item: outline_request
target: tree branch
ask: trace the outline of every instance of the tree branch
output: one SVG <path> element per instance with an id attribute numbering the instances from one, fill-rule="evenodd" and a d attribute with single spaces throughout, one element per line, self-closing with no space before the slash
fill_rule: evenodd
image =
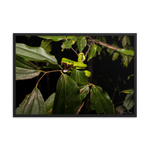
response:
<path id="1" fill-rule="evenodd" d="M 101 45 L 113 50 L 117 51 L 123 48 L 119 48 L 115 47 L 103 42 L 95 40 L 96 39 L 90 39 L 92 38 L 88 39 L 89 42 L 93 42 L 97 44 Z"/>
<path id="2" fill-rule="evenodd" d="M 79 109 L 78 109 L 77 113 L 78 115 L 83 106 L 85 102 L 83 102 Z"/>

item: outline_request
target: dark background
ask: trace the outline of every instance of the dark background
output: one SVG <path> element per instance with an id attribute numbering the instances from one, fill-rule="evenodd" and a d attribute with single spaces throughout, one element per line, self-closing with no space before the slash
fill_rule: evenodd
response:
<path id="1" fill-rule="evenodd" d="M 129 75 L 134 74 L 134 59 L 132 59 L 128 66 L 128 68 L 124 67 L 121 63 L 121 55 L 117 60 L 113 61 L 112 62 L 112 58 L 106 50 L 108 48 L 103 48 L 101 55 L 96 55 L 93 59 L 88 62 L 86 60 L 84 63 L 88 64 L 88 70 L 93 72 L 92 73 L 92 78 L 89 79 L 89 83 L 90 82 L 103 88 L 108 94 L 113 101 L 113 102 L 115 106 L 116 107 L 122 103 L 126 95 L 127 94 L 121 93 L 119 93 L 119 89 L 121 91 L 126 89 L 133 88 L 134 86 L 134 77 L 131 77 L 128 81 L 127 78 Z M 42 76 L 42 72 L 39 76 L 33 79 L 25 80 L 17 80 L 16 83 L 16 107 L 18 107 L 25 97 L 25 95 L 30 94 L 35 86 L 37 81 Z M 61 75 L 60 72 L 55 72 L 46 75 L 43 77 L 38 86 L 43 96 L 44 100 L 45 100 L 54 92 L 56 92 L 56 87 L 57 81 L 60 75 Z M 62 51 L 61 50 L 62 41 L 58 41 L 60 42 L 52 42 L 52 49 L 51 54 L 55 56 L 58 61 L 59 64 L 61 64 L 61 58 L 64 57 L 77 61 L 77 57 L 76 55 L 71 49 Z M 36 36 L 32 36 L 29 38 L 26 36 L 16 36 L 16 43 L 24 43 L 30 46 L 37 47 L 35 46 L 39 47 L 41 43 L 42 39 Z M 111 43 L 113 42 L 111 37 L 107 35 L 107 43 Z M 130 41 L 132 46 L 134 47 L 134 37 L 130 37 Z M 36 63 L 38 62 L 34 63 L 39 66 L 42 66 L 46 64 L 44 63 Z M 119 42 L 116 44 L 121 47 L 122 47 L 121 43 Z M 88 47 L 86 47 L 83 52 L 85 53 L 87 51 Z M 133 107 L 130 111 L 130 112 L 134 112 L 134 108 Z M 74 50 L 75 49 L 77 48 L 75 43 L 75 45 L 73 45 Z M 116 36 L 113 40 L 116 38 L 116 41 L 118 41 L 118 37 Z M 47 69 L 50 70 L 52 69 Z"/>

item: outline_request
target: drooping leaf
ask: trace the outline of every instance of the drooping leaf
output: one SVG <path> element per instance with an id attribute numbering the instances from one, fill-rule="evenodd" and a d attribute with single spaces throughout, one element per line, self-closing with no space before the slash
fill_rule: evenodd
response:
<path id="1" fill-rule="evenodd" d="M 124 36 L 122 39 L 122 46 L 125 47 L 127 43 L 127 36 Z"/>
<path id="2" fill-rule="evenodd" d="M 52 64 L 57 64 L 57 59 L 52 55 L 47 52 L 47 51 L 40 47 L 31 47 L 21 43 L 16 43 L 16 54 L 24 58 L 25 59 L 32 61 L 43 62 L 48 62 Z"/>
<path id="3" fill-rule="evenodd" d="M 134 56 L 134 51 L 131 50 L 121 49 L 117 51 L 119 52 L 126 55 Z"/>
<path id="4" fill-rule="evenodd" d="M 34 88 L 32 92 L 33 93 L 31 93 L 25 97 L 25 98 L 21 104 L 20 104 L 18 108 L 16 108 L 16 114 L 45 114 L 46 112 L 44 101 L 44 100 L 41 93 L 39 89 L 35 88 Z"/>
<path id="5" fill-rule="evenodd" d="M 97 49 L 98 46 L 96 44 L 92 44 L 90 51 L 88 53 L 88 60 L 86 61 L 88 61 L 93 58 L 96 53 Z"/>
<path id="6" fill-rule="evenodd" d="M 130 39 L 127 35 L 127 42 L 129 46 L 130 44 Z"/>
<path id="7" fill-rule="evenodd" d="M 57 88 L 55 97 L 54 104 L 52 112 L 54 114 L 76 114 L 81 104 L 79 88 L 75 81 L 67 75 L 66 74 L 62 74 L 64 75 L 61 75 L 57 83 Z"/>
<path id="8" fill-rule="evenodd" d="M 46 112 L 47 114 L 51 114 L 52 112 L 53 105 L 56 93 L 52 93 L 54 94 L 51 94 L 47 100 L 45 102 Z"/>
<path id="9" fill-rule="evenodd" d="M 31 63 L 24 59 L 16 55 L 16 80 L 20 80 L 31 79 L 39 75 L 40 73 L 40 71 L 38 70 L 36 70 L 35 66 Z"/>
<path id="10" fill-rule="evenodd" d="M 118 40 L 120 41 L 123 36 L 118 36 Z"/>
<path id="11" fill-rule="evenodd" d="M 87 95 L 89 91 L 89 86 L 87 85 L 83 85 L 85 86 L 79 86 L 80 92 L 80 97 L 81 103 L 83 99 L 84 100 Z"/>
<path id="12" fill-rule="evenodd" d="M 99 114 L 101 113 L 110 114 L 114 114 L 114 106 L 108 94 L 104 91 L 103 90 L 103 89 L 98 86 L 93 86 L 90 92 L 91 96 L 90 94 L 90 100 L 91 104 L 90 106 L 92 110 L 97 110 L 95 111 Z"/>
<path id="13" fill-rule="evenodd" d="M 101 52 L 102 51 L 102 47 L 98 46 L 97 45 L 97 51 L 99 56 Z"/>
<path id="14" fill-rule="evenodd" d="M 112 58 L 113 62 L 114 61 L 119 57 L 119 53 L 118 52 L 114 52 Z"/>
<path id="15" fill-rule="evenodd" d="M 111 49 L 107 48 L 107 52 L 111 55 L 110 56 L 112 55 L 114 51 Z"/>
<path id="16" fill-rule="evenodd" d="M 85 47 L 86 47 L 86 43 L 87 43 L 86 37 L 82 36 L 79 36 L 79 39 L 77 39 L 77 45 L 80 53 L 81 52 L 82 52 Z"/>
<path id="17" fill-rule="evenodd" d="M 75 67 L 71 73 L 70 77 L 80 86 L 83 85 L 87 85 L 88 83 L 88 79 L 86 75 L 85 77 L 85 72 L 84 71 L 76 70 Z"/>
<path id="18" fill-rule="evenodd" d="M 56 42 L 66 38 L 66 36 L 38 36 L 38 37 L 46 39 L 51 39 Z"/>
<path id="19" fill-rule="evenodd" d="M 132 74 L 128 76 L 127 79 L 128 81 L 132 75 L 133 77 L 134 75 L 134 74 Z"/>
<path id="20" fill-rule="evenodd" d="M 127 108 L 125 109 L 130 110 L 134 105 L 134 91 L 131 91 L 125 98 L 124 103 L 123 101 L 123 105 Z"/>

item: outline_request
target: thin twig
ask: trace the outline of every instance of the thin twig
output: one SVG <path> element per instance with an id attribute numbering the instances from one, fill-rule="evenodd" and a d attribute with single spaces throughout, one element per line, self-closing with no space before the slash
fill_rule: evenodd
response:
<path id="1" fill-rule="evenodd" d="M 52 70 L 54 71 L 49 71 L 45 72 L 37 82 L 36 85 L 36 87 L 45 74 L 53 72 L 63 71 L 61 70 Z"/>
<path id="2" fill-rule="evenodd" d="M 85 102 L 83 102 L 79 109 L 78 109 L 77 113 L 78 115 L 83 106 Z"/>
<path id="3" fill-rule="evenodd" d="M 89 47 L 85 55 L 86 58 L 87 56 L 87 55 L 91 48 L 92 44 L 92 42 L 89 46 L 88 44 Z"/>

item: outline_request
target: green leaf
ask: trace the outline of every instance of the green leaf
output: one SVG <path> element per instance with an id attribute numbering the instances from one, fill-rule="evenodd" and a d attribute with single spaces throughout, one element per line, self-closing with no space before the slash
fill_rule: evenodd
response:
<path id="1" fill-rule="evenodd" d="M 67 36 L 67 39 L 77 38 L 75 36 Z"/>
<path id="2" fill-rule="evenodd" d="M 122 39 L 122 46 L 125 47 L 127 43 L 127 36 L 124 36 Z"/>
<path id="3" fill-rule="evenodd" d="M 20 80 L 31 79 L 39 75 L 40 73 L 40 71 L 35 69 L 34 65 L 26 60 L 16 55 L 16 80 Z"/>
<path id="4" fill-rule="evenodd" d="M 107 52 L 111 55 L 110 56 L 113 54 L 114 50 L 107 48 Z"/>
<path id="5" fill-rule="evenodd" d="M 128 90 L 124 90 L 119 93 L 124 93 L 129 94 L 135 90 L 133 89 L 126 89 Z"/>
<path id="6" fill-rule="evenodd" d="M 130 44 L 130 39 L 127 35 L 127 42 L 129 46 Z"/>
<path id="7" fill-rule="evenodd" d="M 86 37 L 82 36 L 79 36 L 80 39 L 77 39 L 77 45 L 80 53 L 81 52 L 82 52 L 85 47 L 86 47 L 86 43 L 87 43 Z"/>
<path id="8" fill-rule="evenodd" d="M 51 114 L 52 112 L 53 105 L 56 93 L 52 93 L 54 94 L 51 94 L 47 100 L 45 102 L 46 112 L 47 114 Z"/>
<path id="9" fill-rule="evenodd" d="M 48 62 L 53 64 L 57 64 L 57 59 L 52 55 L 47 52 L 47 51 L 40 47 L 31 47 L 21 43 L 16 43 L 16 54 L 24 58 L 25 59 L 32 61 L 43 62 Z"/>
<path id="10" fill-rule="evenodd" d="M 119 52 L 126 55 L 134 56 L 134 51 L 125 49 L 121 49 L 117 51 Z"/>
<path id="11" fill-rule="evenodd" d="M 88 53 L 88 60 L 86 61 L 88 61 L 93 58 L 96 53 L 97 49 L 98 46 L 96 44 L 92 44 L 90 51 Z"/>
<path id="12" fill-rule="evenodd" d="M 123 36 L 118 36 L 118 40 L 120 41 Z"/>
<path id="13" fill-rule="evenodd" d="M 79 86 L 80 91 L 81 95 L 80 93 L 80 98 L 81 102 L 84 100 L 87 95 L 89 91 L 89 86 L 87 85 L 82 85 L 84 86 Z"/>
<path id="14" fill-rule="evenodd" d="M 46 39 L 51 39 L 56 42 L 66 38 L 66 36 L 38 36 L 38 37 Z"/>
<path id="15" fill-rule="evenodd" d="M 83 85 L 87 85 L 88 83 L 88 79 L 86 75 L 85 77 L 85 72 L 84 71 L 76 70 L 75 67 L 71 73 L 70 77 L 80 86 Z"/>
<path id="16" fill-rule="evenodd" d="M 16 68 L 16 80 L 20 80 L 31 79 L 39 75 L 41 73 L 37 70 L 33 69 L 28 69 L 17 67 Z"/>
<path id="17" fill-rule="evenodd" d="M 92 110 L 96 110 L 98 114 L 102 113 L 109 114 L 114 114 L 114 106 L 108 94 L 104 91 L 103 90 L 101 87 L 97 86 L 93 86 L 90 92 L 91 93 L 90 98 L 91 105 L 90 106 Z"/>
<path id="18" fill-rule="evenodd" d="M 101 52 L 102 51 L 102 47 L 98 46 L 97 45 L 97 51 L 99 56 Z"/>
<path id="19" fill-rule="evenodd" d="M 48 39 L 46 40 L 42 40 L 40 47 L 41 47 L 48 52 L 51 52 L 52 48 L 51 42 L 53 41 Z"/>
<path id="20" fill-rule="evenodd" d="M 54 103 L 53 109 L 52 113 L 55 114 L 76 114 L 81 104 L 79 89 L 79 88 L 75 81 L 67 75 L 66 74 L 62 74 L 64 75 L 61 75 L 57 83 L 57 87 Z"/>
<path id="21" fill-rule="evenodd" d="M 50 64 L 47 66 L 43 66 L 38 69 L 45 69 L 49 68 L 54 69 L 60 69 L 60 67 L 58 65 Z"/>
<path id="22" fill-rule="evenodd" d="M 61 47 L 64 49 L 70 49 L 72 47 L 71 42 L 72 41 L 66 41 L 68 40 L 64 41 Z"/>
<path id="23" fill-rule="evenodd" d="M 124 101 L 123 104 L 126 108 L 128 110 L 130 110 L 134 105 L 134 91 L 131 91 L 130 94 L 129 94 L 126 96 Z"/>
<path id="24" fill-rule="evenodd" d="M 35 88 L 34 88 L 32 92 L 33 93 L 31 93 L 25 97 L 25 98 L 19 106 L 20 107 L 16 108 L 16 114 L 45 114 L 46 112 L 44 101 L 44 100 L 41 93 L 39 89 Z"/>
<path id="25" fill-rule="evenodd" d="M 119 53 L 118 52 L 114 52 L 112 58 L 113 62 L 114 61 L 119 57 Z"/>
<path id="26" fill-rule="evenodd" d="M 76 38 L 75 36 L 71 38 L 70 41 L 71 45 L 74 45 L 77 40 L 77 36 Z"/>

